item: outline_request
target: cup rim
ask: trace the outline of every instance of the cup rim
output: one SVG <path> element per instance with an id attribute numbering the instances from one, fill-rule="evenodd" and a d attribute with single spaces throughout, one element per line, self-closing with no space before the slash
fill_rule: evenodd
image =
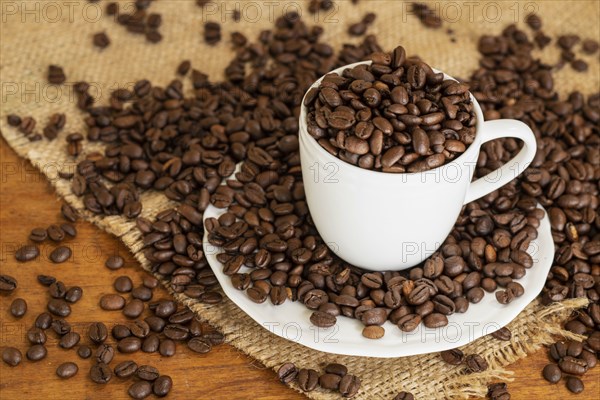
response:
<path id="1" fill-rule="evenodd" d="M 348 168 L 357 173 L 374 178 L 378 176 L 382 179 L 395 179 L 386 177 L 394 177 L 400 180 L 402 176 L 406 180 L 421 177 L 425 174 L 431 174 L 444 169 L 448 168 L 454 164 L 458 164 L 460 160 L 471 156 L 473 152 L 477 151 L 479 146 L 477 144 L 481 141 L 482 135 L 482 127 L 484 122 L 483 113 L 478 102 L 469 90 L 469 95 L 474 107 L 477 123 L 476 127 L 475 138 L 463 154 L 449 162 L 435 168 L 419 172 L 409 172 L 399 173 L 378 171 L 364 168 L 351 164 L 330 153 L 321 146 L 308 132 L 306 119 L 308 114 L 307 108 L 305 104 L 305 98 L 310 90 L 317 87 L 326 76 L 332 73 L 337 73 L 339 76 L 344 70 L 355 67 L 359 65 L 370 65 L 373 60 L 367 60 L 345 65 L 335 69 L 322 76 L 313 83 L 306 92 L 302 99 L 301 105 L 299 127 L 299 138 L 301 143 L 305 143 L 310 146 L 322 156 L 334 162 L 338 161 L 341 162 L 340 168 Z M 459 82 L 457 79 L 443 72 L 432 67 L 433 72 L 444 74 L 444 79 L 450 79 Z"/>

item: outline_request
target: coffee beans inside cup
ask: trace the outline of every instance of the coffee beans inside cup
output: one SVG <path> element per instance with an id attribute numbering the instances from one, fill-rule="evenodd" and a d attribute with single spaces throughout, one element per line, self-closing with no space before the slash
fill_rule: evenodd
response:
<path id="1" fill-rule="evenodd" d="M 344 161 L 362 168 L 386 172 L 420 172 L 438 167 L 460 156 L 474 140 L 475 135 L 476 119 L 467 84 L 445 78 L 443 73 L 434 71 L 429 65 L 416 58 L 407 58 L 405 49 L 399 46 L 390 53 L 377 52 L 370 56 L 371 65 L 361 64 L 345 70 L 341 76 L 335 73 L 327 74 L 318 86 L 309 89 L 303 104 L 308 107 L 307 122 L 308 132 L 325 150 Z"/>

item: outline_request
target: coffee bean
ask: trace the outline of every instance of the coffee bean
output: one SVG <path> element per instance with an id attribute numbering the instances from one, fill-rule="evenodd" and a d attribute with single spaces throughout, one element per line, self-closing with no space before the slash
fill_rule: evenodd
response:
<path id="1" fill-rule="evenodd" d="M 336 324 L 337 320 L 335 316 L 320 311 L 316 311 L 311 314 L 310 318 L 310 322 L 314 325 L 318 327 L 326 328 L 331 327 Z"/>
<path id="2" fill-rule="evenodd" d="M 93 382 L 99 384 L 105 384 L 109 382 L 112 378 L 112 374 L 111 370 L 106 363 L 99 362 L 92 365 L 90 369 L 90 377 Z"/>
<path id="3" fill-rule="evenodd" d="M 47 312 L 43 312 L 36 317 L 35 323 L 35 327 L 44 330 L 50 328 L 52 321 L 52 316 Z"/>
<path id="4" fill-rule="evenodd" d="M 124 263 L 124 259 L 121 257 L 117 255 L 118 256 L 112 256 L 107 259 L 105 263 L 105 266 L 110 269 L 113 270 L 119 269 L 123 267 Z"/>
<path id="5" fill-rule="evenodd" d="M 47 232 L 45 228 L 35 228 L 31 230 L 29 237 L 30 240 L 36 242 L 42 242 L 48 237 Z"/>
<path id="6" fill-rule="evenodd" d="M 177 304 L 173 301 L 171 301 L 165 300 L 167 301 L 162 301 L 158 303 L 156 307 L 154 309 L 154 314 L 158 317 L 163 318 L 167 318 L 169 317 L 176 312 L 177 308 Z"/>
<path id="7" fill-rule="evenodd" d="M 97 47 L 103 49 L 109 46 L 110 42 L 110 40 L 106 34 L 105 32 L 100 32 L 93 35 L 93 45 Z"/>
<path id="8" fill-rule="evenodd" d="M 78 348 L 77 353 L 79 357 L 83 359 L 87 359 L 91 356 L 92 352 L 90 347 L 86 345 L 80 345 Z"/>
<path id="9" fill-rule="evenodd" d="M 297 374 L 297 379 L 298 385 L 303 392 L 308 392 L 313 391 L 317 387 L 319 380 L 319 376 L 317 371 L 313 369 L 300 369 Z"/>
<path id="10" fill-rule="evenodd" d="M 97 348 L 96 355 L 96 361 L 99 363 L 109 364 L 112 360 L 114 357 L 115 352 L 113 347 L 110 345 L 106 344 L 102 344 Z"/>
<path id="11" fill-rule="evenodd" d="M 119 276 L 114 282 L 113 286 L 116 291 L 120 293 L 126 293 L 131 291 L 133 287 L 133 284 L 131 280 L 128 276 Z"/>
<path id="12" fill-rule="evenodd" d="M 59 246 L 50 253 L 49 257 L 52 262 L 57 263 L 62 263 L 64 262 L 71 257 L 72 252 L 70 248 L 65 246 Z"/>
<path id="13" fill-rule="evenodd" d="M 125 306 L 125 298 L 117 294 L 106 294 L 101 297 L 100 302 L 100 307 L 104 310 L 112 311 L 117 310 L 122 310 Z"/>
<path id="14" fill-rule="evenodd" d="M 66 81 L 66 77 L 62 67 L 55 65 L 49 65 L 47 79 L 48 77 L 48 82 L 52 84 L 61 84 L 65 82 Z"/>
<path id="15" fill-rule="evenodd" d="M 512 335 L 511 331 L 508 328 L 504 327 L 496 331 L 491 334 L 491 336 L 498 340 L 504 341 L 508 341 L 511 339 Z"/>
<path id="16" fill-rule="evenodd" d="M 62 319 L 54 319 L 51 324 L 52 329 L 57 335 L 61 336 L 66 334 L 70 332 L 71 328 L 70 324 L 66 321 Z"/>
<path id="17" fill-rule="evenodd" d="M 11 276 L 2 274 L 1 276 L 0 274 L 0 293 L 11 293 L 17 288 L 18 284 L 16 279 Z"/>
<path id="18" fill-rule="evenodd" d="M 566 385 L 568 390 L 573 393 L 578 394 L 584 391 L 584 386 L 583 382 L 580 378 L 574 377 L 568 377 L 567 380 Z"/>
<path id="19" fill-rule="evenodd" d="M 139 379 L 146 381 L 152 381 L 156 380 L 159 376 L 159 374 L 158 369 L 152 366 L 148 365 L 143 365 L 139 366 L 135 374 Z"/>
<path id="20" fill-rule="evenodd" d="M 473 354 L 466 356 L 465 361 L 465 362 L 468 368 L 471 372 L 481 372 L 487 370 L 488 366 L 488 364 L 485 359 L 484 360 L 481 356 L 474 354 Z"/>
<path id="21" fill-rule="evenodd" d="M 140 286 L 132 290 L 132 296 L 134 299 L 138 299 L 142 301 L 148 301 L 152 299 L 153 293 L 152 295 L 152 290 L 144 286 Z"/>
<path id="22" fill-rule="evenodd" d="M 464 359 L 464 354 L 461 350 L 457 349 L 451 349 L 453 350 L 449 350 L 443 351 L 441 353 L 441 358 L 447 363 L 451 365 L 461 365 Z"/>
<path id="23" fill-rule="evenodd" d="M 117 348 L 119 352 L 124 353 L 131 353 L 136 352 L 141 349 L 142 343 L 141 339 L 131 336 L 121 339 L 117 344 Z"/>
<path id="24" fill-rule="evenodd" d="M 207 353 L 211 350 L 211 346 L 210 342 L 204 339 L 199 337 L 195 337 L 195 338 L 190 339 L 187 344 L 189 349 L 197 353 L 203 354 Z"/>
<path id="25" fill-rule="evenodd" d="M 367 326 L 363 328 L 362 335 L 367 338 L 370 339 L 379 339 L 383 337 L 385 333 L 385 329 L 383 327 L 375 325 L 370 325 L 372 326 Z"/>
<path id="26" fill-rule="evenodd" d="M 297 373 L 298 375 L 298 370 L 294 364 L 289 362 L 281 365 L 277 373 L 279 380 L 283 383 L 289 383 L 296 379 Z"/>
<path id="27" fill-rule="evenodd" d="M 57 316 L 64 317 L 70 315 L 71 311 L 70 305 L 66 301 L 62 299 L 57 299 L 53 298 L 48 301 L 47 306 L 48 311 L 53 314 Z"/>
<path id="28" fill-rule="evenodd" d="M 63 336 L 62 337 L 59 342 L 59 346 L 64 349 L 70 349 L 74 347 L 78 344 L 80 340 L 80 335 L 77 333 L 72 331 L 67 333 Z"/>
<path id="29" fill-rule="evenodd" d="M 560 368 L 555 364 L 547 364 L 544 368 L 542 373 L 544 378 L 545 379 L 549 382 L 552 383 L 556 383 L 561 379 L 562 375 Z"/>
<path id="30" fill-rule="evenodd" d="M 75 286 L 70 288 L 66 291 L 64 299 L 68 302 L 71 303 L 75 303 L 79 301 L 81 299 L 83 292 L 82 288 L 78 287 L 79 286 Z"/>
<path id="31" fill-rule="evenodd" d="M 400 391 L 394 398 L 394 400 L 414 400 L 414 395 L 411 393 L 404 391 Z"/>
<path id="32" fill-rule="evenodd" d="M 143 340 L 141 348 L 143 352 L 150 353 L 156 352 L 159 350 L 160 342 L 159 336 L 156 334 L 150 334 Z"/>
<path id="33" fill-rule="evenodd" d="M 343 397 L 351 397 L 355 396 L 358 392 L 361 386 L 361 382 L 359 378 L 353 375 L 348 374 L 348 375 L 343 376 L 339 384 L 339 390 Z"/>
<path id="34" fill-rule="evenodd" d="M 319 383 L 322 388 L 328 390 L 338 390 L 342 379 L 339 375 L 326 373 L 326 374 L 320 376 L 319 379 Z"/>
<path id="35" fill-rule="evenodd" d="M 32 260 L 38 257 L 39 255 L 39 248 L 35 245 L 27 245 L 20 247 L 15 253 L 15 257 L 17 261 L 24 262 Z"/>
<path id="36" fill-rule="evenodd" d="M 561 370 L 567 374 L 578 375 L 583 375 L 588 369 L 587 363 L 583 360 L 575 358 L 570 356 L 566 356 L 559 360 L 558 364 Z"/>
<path id="37" fill-rule="evenodd" d="M 124 315 L 128 318 L 132 319 L 137 318 L 141 315 L 144 309 L 144 304 L 141 300 L 137 299 L 133 299 L 125 305 L 122 309 L 123 315 Z"/>
<path id="38" fill-rule="evenodd" d="M 165 339 L 160 341 L 159 349 L 158 350 L 161 356 L 166 357 L 170 357 L 174 355 L 176 350 L 176 345 L 174 341 L 170 339 Z"/>
<path id="39" fill-rule="evenodd" d="M 143 277 L 143 285 L 148 288 L 151 289 L 153 289 L 157 287 L 159 282 L 158 281 L 157 279 L 151 276 L 147 275 Z"/>
<path id="40" fill-rule="evenodd" d="M 17 298 L 12 301 L 12 302 L 10 306 L 10 311 L 14 318 L 20 318 L 22 317 L 26 314 L 27 310 L 27 304 L 25 300 L 21 298 Z"/>
<path id="41" fill-rule="evenodd" d="M 138 368 L 137 364 L 133 361 L 129 360 L 121 362 L 120 363 L 116 365 L 114 369 L 114 373 L 117 377 L 122 378 L 128 378 L 134 375 L 136 372 Z"/>
<path id="42" fill-rule="evenodd" d="M 172 378 L 167 375 L 161 375 L 154 381 L 152 389 L 154 394 L 158 397 L 163 397 L 167 396 L 172 388 L 173 384 Z"/>
<path id="43" fill-rule="evenodd" d="M 13 347 L 5 347 L 2 352 L 2 360 L 7 364 L 13 367 L 16 366 L 21 362 L 22 358 L 22 353 L 17 349 Z"/>
<path id="44" fill-rule="evenodd" d="M 72 362 L 66 362 L 59 365 L 56 370 L 56 375 L 61 378 L 63 379 L 67 379 L 72 377 L 76 375 L 78 371 L 78 365 Z"/>
<path id="45" fill-rule="evenodd" d="M 52 297 L 56 299 L 63 299 L 66 295 L 67 289 L 63 282 L 61 281 L 57 281 L 51 284 L 50 285 L 48 291 L 51 297 Z"/>
<path id="46" fill-rule="evenodd" d="M 96 322 L 89 325 L 88 331 L 88 336 L 93 343 L 100 344 L 106 340 L 108 336 L 108 330 L 105 324 L 101 322 Z"/>
<path id="47" fill-rule="evenodd" d="M 44 275 L 38 275 L 37 278 L 38 282 L 45 286 L 49 286 L 56 282 L 56 278 L 52 276 Z"/>
<path id="48" fill-rule="evenodd" d="M 27 350 L 26 355 L 28 360 L 33 361 L 38 361 L 46 357 L 47 353 L 47 349 L 41 344 L 36 344 L 34 345 L 33 345 Z"/>
<path id="49" fill-rule="evenodd" d="M 152 394 L 152 383 L 145 381 L 139 381 L 134 383 L 129 387 L 128 392 L 129 396 L 134 399 L 144 399 Z"/>
<path id="50" fill-rule="evenodd" d="M 445 326 L 448 324 L 448 320 L 446 316 L 444 314 L 438 313 L 431 313 L 424 317 L 423 322 L 426 327 L 431 328 L 437 328 Z"/>

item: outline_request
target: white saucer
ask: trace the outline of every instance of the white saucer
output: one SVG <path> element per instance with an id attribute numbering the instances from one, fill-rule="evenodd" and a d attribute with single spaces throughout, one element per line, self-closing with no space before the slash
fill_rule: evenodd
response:
<path id="1" fill-rule="evenodd" d="M 363 325 L 357 320 L 341 316 L 337 318 L 337 324 L 331 328 L 319 328 L 311 324 L 309 320 L 312 311 L 299 302 L 286 301 L 283 305 L 275 306 L 268 300 L 261 304 L 253 303 L 245 293 L 234 288 L 231 284 L 230 278 L 222 272 L 223 265 L 215 258 L 220 249 L 208 243 L 206 232 L 203 241 L 205 254 L 209 263 L 227 296 L 239 307 L 260 325 L 274 334 L 313 349 L 333 354 L 387 358 L 407 356 L 442 351 L 465 345 L 497 330 L 511 322 L 542 290 L 554 256 L 554 246 L 551 234 L 549 219 L 546 215 L 539 225 L 537 239 L 532 242 L 528 250 L 534 260 L 534 264 L 518 282 L 525 288 L 525 294 L 506 305 L 499 304 L 493 294 L 487 293 L 479 304 L 470 304 L 467 313 L 448 315 L 449 324 L 445 327 L 436 329 L 425 328 L 422 324 L 413 332 L 407 334 L 388 321 L 384 324 L 385 336 L 377 340 L 366 339 L 362 334 Z M 227 210 L 214 208 L 211 204 L 204 214 L 204 218 L 217 217 Z"/>

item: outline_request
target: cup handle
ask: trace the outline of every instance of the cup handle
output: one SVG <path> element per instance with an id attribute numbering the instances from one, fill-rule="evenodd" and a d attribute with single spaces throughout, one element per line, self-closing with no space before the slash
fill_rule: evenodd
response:
<path id="1" fill-rule="evenodd" d="M 517 155 L 501 167 L 474 181 L 470 185 L 467 192 L 464 203 L 465 204 L 478 199 L 503 186 L 521 174 L 529 165 L 532 161 L 536 153 L 537 148 L 535 136 L 530 128 L 525 124 L 517 120 L 505 119 L 485 121 L 481 130 L 483 135 L 482 145 L 487 142 L 493 140 L 506 137 L 513 137 L 523 141 L 524 145 Z"/>

